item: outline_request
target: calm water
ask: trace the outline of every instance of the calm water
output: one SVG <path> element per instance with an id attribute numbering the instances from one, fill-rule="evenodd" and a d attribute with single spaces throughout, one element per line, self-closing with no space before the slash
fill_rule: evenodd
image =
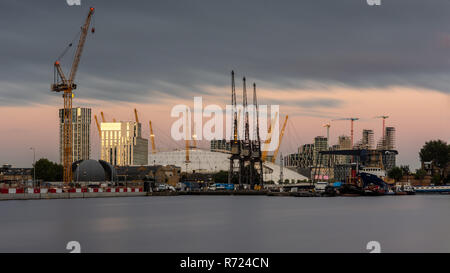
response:
<path id="1" fill-rule="evenodd" d="M 412 196 L 357 198 L 305 198 L 250 196 L 196 196 L 109 198 L 58 200 L 0 201 L 0 252 L 68 252 L 65 248 L 68 241 L 79 241 L 83 252 L 367 252 L 366 243 L 373 240 L 379 241 L 383 252 L 450 252 L 450 195 L 417 195 Z"/>

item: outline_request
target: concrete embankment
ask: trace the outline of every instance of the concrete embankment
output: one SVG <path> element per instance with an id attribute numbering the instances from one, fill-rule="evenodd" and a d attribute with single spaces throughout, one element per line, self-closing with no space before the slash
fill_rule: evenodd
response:
<path id="1" fill-rule="evenodd" d="M 141 196 L 145 196 L 148 194 L 145 192 L 83 192 L 79 193 L 77 192 L 73 193 L 69 192 L 65 192 L 63 193 L 30 193 L 8 194 L 0 194 L 0 200 L 25 200 L 48 199 L 62 199 L 85 198 L 93 198 L 114 197 L 126 197 Z"/>
<path id="2" fill-rule="evenodd" d="M 320 194 L 307 192 L 273 192 L 249 190 L 233 191 L 217 190 L 219 191 L 186 191 L 174 192 L 170 191 L 154 192 L 77 192 L 70 192 L 48 193 L 14 193 L 0 194 L 0 200 L 25 200 L 48 199 L 62 199 L 85 198 L 95 198 L 118 197 L 155 196 L 184 196 L 188 195 L 205 196 L 209 195 L 216 196 L 229 196 L 233 195 L 248 196 L 280 196 L 303 197 L 315 197 L 320 196 Z"/>
<path id="3" fill-rule="evenodd" d="M 168 191 L 160 192 L 150 192 L 149 191 L 148 196 L 170 196 L 191 195 L 215 195 L 213 196 L 222 195 L 227 195 L 225 196 L 234 195 L 268 195 L 267 191 L 258 191 L 250 190 L 234 191 L 218 190 L 216 191 L 186 191 L 172 192 Z"/>

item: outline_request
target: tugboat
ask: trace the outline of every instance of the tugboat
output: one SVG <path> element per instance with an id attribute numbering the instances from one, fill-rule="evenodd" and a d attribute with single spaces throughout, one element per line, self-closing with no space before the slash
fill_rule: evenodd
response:
<path id="1" fill-rule="evenodd" d="M 382 179 L 377 176 L 373 174 L 362 172 L 360 174 L 363 184 L 364 194 L 368 196 L 378 196 L 385 195 L 388 189 L 387 185 Z"/>
<path id="2" fill-rule="evenodd" d="M 367 196 L 379 196 L 384 195 L 386 194 L 386 190 L 379 186 L 378 185 L 370 184 L 364 188 L 364 194 Z"/>

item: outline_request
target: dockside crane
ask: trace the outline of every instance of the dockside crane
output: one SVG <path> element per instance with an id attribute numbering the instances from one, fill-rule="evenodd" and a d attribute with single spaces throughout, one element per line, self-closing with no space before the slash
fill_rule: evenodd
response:
<path id="1" fill-rule="evenodd" d="M 235 168 L 235 161 L 240 160 L 240 152 L 241 150 L 239 137 L 237 105 L 236 101 L 235 78 L 234 71 L 231 71 L 231 92 L 232 114 L 233 130 L 230 142 L 231 150 L 230 163 L 229 167 L 228 180 L 228 184 L 231 184 L 233 181 L 233 177 L 238 176 L 238 181 L 240 185 L 242 182 L 242 169 L 239 163 L 239 169 L 236 173 Z"/>
<path id="2" fill-rule="evenodd" d="M 240 163 L 241 175 L 244 180 L 243 182 L 246 184 L 253 184 L 253 168 L 251 156 L 251 151 L 252 147 L 251 146 L 249 126 L 249 122 L 248 103 L 247 96 L 246 79 L 247 78 L 243 77 L 243 97 L 244 131 L 244 138 L 241 142 L 241 152 Z"/>
<path id="3" fill-rule="evenodd" d="M 287 114 L 282 128 L 282 129 L 280 133 L 279 138 L 277 149 L 276 149 L 272 158 L 272 163 L 275 163 L 276 158 L 279 151 L 284 134 L 288 119 L 288 115 Z"/>
<path id="4" fill-rule="evenodd" d="M 67 184 L 71 182 L 73 178 L 72 169 L 72 163 L 73 159 L 72 154 L 72 145 L 73 141 L 72 130 L 73 132 L 72 123 L 72 103 L 73 95 L 72 91 L 78 87 L 74 82 L 87 35 L 94 12 L 94 8 L 91 7 L 84 23 L 82 27 L 78 45 L 73 60 L 69 78 L 65 76 L 60 65 L 60 57 L 55 61 L 54 66 L 55 73 L 54 82 L 51 86 L 51 91 L 58 92 L 63 92 L 64 106 L 63 117 L 63 181 Z M 91 31 L 94 32 L 94 27 Z M 73 44 L 69 44 L 70 47 Z"/>
<path id="5" fill-rule="evenodd" d="M 257 176 L 256 181 L 257 187 L 254 189 L 262 189 L 264 178 L 263 180 L 264 171 L 263 166 L 263 162 L 261 156 L 261 142 L 259 128 L 259 107 L 257 99 L 256 84 L 257 83 L 253 83 L 253 105 L 255 106 L 256 114 L 256 139 L 253 141 L 252 146 L 252 158 L 253 164 L 252 162 L 253 167 L 258 166 L 259 171 L 259 175 L 256 170 L 254 171 L 256 176 Z"/>

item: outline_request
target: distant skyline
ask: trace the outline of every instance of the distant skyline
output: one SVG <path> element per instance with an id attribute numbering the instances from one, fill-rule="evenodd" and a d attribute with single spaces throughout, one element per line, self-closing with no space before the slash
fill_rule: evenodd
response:
<path id="1" fill-rule="evenodd" d="M 36 147 L 36 156 L 58 161 L 58 109 L 62 107 L 61 95 L 48 91 L 53 78 L 53 62 L 73 38 L 91 5 L 96 7 L 95 34 L 88 37 L 76 81 L 79 87 L 75 92 L 74 106 L 91 107 L 94 115 L 104 111 L 108 119 L 133 120 L 133 108 L 137 108 L 143 122 L 143 132 L 148 139 L 148 119 L 160 131 L 166 131 L 160 136 L 155 131 L 157 145 L 167 150 L 178 146 L 168 138 L 171 123 L 176 119 L 170 118 L 170 109 L 178 103 L 193 104 L 193 96 L 203 96 L 205 104 L 230 104 L 230 70 L 236 70 L 238 101 L 242 95 L 240 78 L 245 75 L 250 83 L 257 82 L 259 103 L 280 105 L 282 117 L 288 113 L 290 121 L 281 149 L 283 153 L 294 152 L 299 145 L 312 142 L 316 135 L 327 135 L 323 124 L 337 118 L 356 116 L 362 119 L 355 123 L 355 142 L 361 139 L 362 129 L 374 129 L 376 143 L 381 136 L 381 120 L 372 118 L 379 115 L 389 115 L 386 124 L 397 128 L 398 164 L 408 164 L 413 169 L 419 166 L 418 152 L 426 140 L 439 139 L 450 142 L 450 21 L 450 2 L 410 0 L 386 1 L 379 7 L 368 6 L 364 1 L 251 1 L 136 1 L 84 0 L 81 7 L 67 5 L 65 1 L 4 0 L 0 4 L 0 25 L 9 26 L 0 30 L 2 49 L 0 67 L 0 164 L 8 163 L 22 167 L 31 167 L 32 154 L 30 147 Z M 350 134 L 349 121 L 332 121 L 330 131 L 331 145 L 336 142 L 338 135 Z M 91 131 L 92 155 L 98 157 L 97 129 L 93 120 Z M 66 72 L 71 62 L 71 53 L 61 61 Z"/>

